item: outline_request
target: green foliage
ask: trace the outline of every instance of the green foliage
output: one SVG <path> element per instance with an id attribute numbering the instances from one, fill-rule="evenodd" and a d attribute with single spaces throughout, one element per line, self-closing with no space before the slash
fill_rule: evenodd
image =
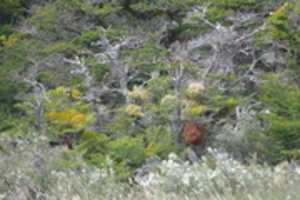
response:
<path id="1" fill-rule="evenodd" d="M 233 11 L 229 9 L 230 10 L 226 9 L 221 9 L 218 7 L 210 7 L 212 8 L 208 9 L 207 14 L 208 19 L 215 23 L 220 21 L 224 21 L 225 18 L 233 14 Z"/>
<path id="2" fill-rule="evenodd" d="M 120 109 L 118 109 L 118 113 L 119 112 L 115 119 L 110 123 L 106 124 L 105 127 L 109 129 L 114 134 L 111 134 L 115 137 L 120 137 L 126 135 L 136 135 L 139 131 L 137 126 L 135 130 L 133 127 L 134 127 L 134 123 L 135 121 L 138 117 L 137 115 L 141 114 L 140 110 L 138 109 L 141 107 L 133 105 L 126 106 Z M 138 108 L 136 113 L 130 113 L 130 112 L 135 111 L 137 110 L 130 110 L 131 107 L 136 108 L 134 109 Z"/>
<path id="3" fill-rule="evenodd" d="M 98 63 L 100 62 L 93 58 L 89 58 L 91 59 L 87 59 L 87 63 L 86 63 L 90 68 L 91 69 L 91 73 L 96 81 L 99 82 L 101 82 L 105 77 L 105 76 L 109 74 L 111 70 L 111 65 L 106 63 Z"/>
<path id="4" fill-rule="evenodd" d="M 281 7 L 272 14 L 269 18 L 270 23 L 273 27 L 272 33 L 273 37 L 281 39 L 287 39 L 288 35 L 288 30 L 289 32 L 288 25 L 288 16 L 289 8 L 288 10 L 289 4 L 285 4 L 285 5 Z"/>
<path id="5" fill-rule="evenodd" d="M 91 43 L 96 41 L 100 39 L 104 35 L 102 30 L 97 29 L 99 30 L 93 30 L 82 33 L 81 36 L 75 39 L 74 43 L 78 44 L 82 46 L 91 46 Z"/>
<path id="6" fill-rule="evenodd" d="M 36 14 L 35 14 L 31 20 L 32 24 L 37 26 L 40 30 L 45 31 L 52 29 L 54 29 L 58 22 L 57 23 L 59 13 L 55 6 L 51 5 L 49 5 L 39 9 Z"/>
<path id="7" fill-rule="evenodd" d="M 160 46 L 160 45 L 153 41 L 148 41 L 148 42 L 139 48 L 138 48 L 124 52 L 124 56 L 128 57 L 129 56 L 133 59 L 128 63 L 133 67 L 139 69 L 137 70 L 142 70 L 146 72 L 150 72 L 154 70 L 162 69 L 165 66 L 164 59 L 169 53 L 166 49 Z"/>
<path id="8" fill-rule="evenodd" d="M 115 2 L 107 2 L 103 4 L 99 7 L 96 6 L 96 7 L 90 4 L 88 4 L 83 1 L 84 2 L 80 3 L 81 10 L 91 15 L 93 15 L 101 19 L 105 18 L 120 11 L 123 8 Z"/>
<path id="9" fill-rule="evenodd" d="M 179 12 L 178 15 L 181 12 L 185 11 L 192 7 L 192 6 L 199 5 L 199 1 L 195 0 L 187 0 L 183 2 L 184 1 L 172 0 L 158 0 L 150 1 L 144 0 L 139 2 L 133 3 L 130 6 L 130 7 L 138 11 L 146 12 L 153 11 L 161 11 L 165 12 L 169 11 L 173 12 L 175 11 Z"/>
<path id="10" fill-rule="evenodd" d="M 298 159 L 300 156 L 299 148 L 300 136 L 300 101 L 299 103 L 300 95 L 300 90 L 298 86 L 293 83 L 284 83 L 275 77 L 272 77 L 264 83 L 261 88 L 261 95 L 260 99 L 265 105 L 269 109 L 269 113 L 261 115 L 261 119 L 267 124 L 267 126 L 262 134 L 256 135 L 256 139 L 260 141 L 262 145 L 262 151 L 265 155 L 268 160 L 275 163 L 281 161 L 285 159 Z"/>
<path id="11" fill-rule="evenodd" d="M 93 131 L 85 131 L 81 136 L 81 144 L 78 146 L 76 151 L 78 151 L 83 157 L 87 162 L 93 165 L 100 166 L 104 167 L 106 163 L 105 164 L 109 147 L 108 143 L 109 143 L 111 139 L 107 136 L 105 134 L 97 133 Z"/>
<path id="12" fill-rule="evenodd" d="M 109 163 L 111 160 L 114 164 L 113 167 L 115 171 L 118 178 L 126 180 L 132 173 L 134 169 L 135 169 L 143 163 L 146 157 L 145 149 L 143 143 L 142 138 L 138 138 L 126 136 L 123 136 L 119 138 L 110 138 L 103 134 L 89 131 L 84 133 L 81 137 L 82 141 L 81 145 L 77 149 L 77 151 L 82 154 L 84 159 L 89 163 L 95 165 L 99 167 L 109 167 Z"/>
<path id="13" fill-rule="evenodd" d="M 246 8 L 253 7 L 257 4 L 257 0 L 215 0 L 215 2 L 216 4 L 228 9 L 241 9 Z"/>
<path id="14" fill-rule="evenodd" d="M 145 140 L 147 144 L 145 148 L 145 152 L 148 157 L 154 156 L 158 156 L 162 159 L 166 159 L 169 155 L 171 153 L 175 153 L 179 152 L 179 148 L 176 146 L 175 141 L 176 141 L 172 133 L 164 127 L 149 127 L 146 131 L 145 136 Z"/>
<path id="15" fill-rule="evenodd" d="M 17 124 L 16 135 L 26 132 L 39 122 L 37 110 L 41 106 L 44 112 L 42 117 L 46 128 L 43 132 L 48 137 L 57 139 L 68 134 L 76 134 L 75 150 L 69 154 L 80 155 L 90 164 L 99 167 L 108 168 L 112 166 L 120 179 L 127 178 L 150 157 L 157 157 L 164 159 L 172 152 L 181 153 L 180 142 L 180 126 L 187 120 L 192 120 L 213 126 L 210 132 L 215 133 L 220 123 L 239 128 L 237 106 L 243 104 L 244 98 L 240 88 L 244 87 L 245 83 L 235 88 L 230 88 L 231 83 L 241 80 L 239 76 L 249 69 L 223 68 L 233 73 L 225 77 L 210 75 L 219 67 L 212 65 L 219 62 L 212 62 L 208 76 L 202 81 L 201 77 L 208 66 L 201 66 L 199 59 L 207 58 L 215 53 L 215 59 L 223 59 L 223 51 L 227 50 L 227 46 L 217 39 L 207 37 L 213 44 L 202 45 L 194 49 L 199 44 L 189 40 L 200 35 L 209 34 L 213 29 L 206 20 L 214 24 L 233 25 L 232 19 L 238 20 L 245 14 L 254 14 L 258 17 L 265 16 L 265 7 L 277 5 L 277 0 L 188 0 L 184 1 L 176 0 L 113 0 L 94 1 L 78 0 L 68 0 L 34 1 L 34 5 L 24 20 L 20 20 L 16 27 L 12 23 L 21 14 L 25 7 L 25 0 L 4 0 L 0 6 L 0 21 L 4 15 L 5 26 L 0 27 L 0 130 L 8 124 Z M 257 136 L 255 145 L 260 146 L 265 154 L 274 162 L 287 158 L 298 158 L 297 144 L 299 140 L 299 90 L 298 86 L 281 84 L 275 85 L 265 84 L 262 88 L 261 101 L 270 108 L 272 114 L 260 116 L 268 126 L 265 131 Z M 267 32 L 265 36 L 274 41 L 287 46 L 290 67 L 299 68 L 299 11 L 297 1 L 291 1 L 281 7 L 268 17 Z M 77 65 L 67 64 L 64 58 L 73 59 L 77 57 L 85 61 L 86 68 L 93 79 L 91 88 L 85 88 L 83 71 L 74 74 L 69 72 Z M 15 80 L 34 79 L 45 86 L 47 90 L 44 97 L 37 96 Z M 244 27 L 234 27 L 233 31 L 243 34 L 242 28 L 251 34 L 251 26 Z M 78 163 L 69 163 L 66 155 L 65 167 L 74 167 Z M 179 41 L 180 48 L 173 51 L 174 41 Z M 89 100 L 89 92 L 94 92 L 97 99 Z M 113 70 L 108 59 L 116 59 Z M 95 111 L 98 107 L 97 124 L 95 124 Z M 280 95 L 275 89 L 284 90 Z M 19 30 L 27 34 L 19 33 L 12 30 Z M 35 136 L 28 136 L 32 141 Z M 201 9 L 206 11 L 204 17 Z M 252 23 L 256 27 L 260 23 Z M 199 80 L 208 85 L 202 85 Z M 102 133 L 97 133 L 98 127 Z M 227 44 L 230 50 L 232 45 Z M 21 103 L 17 97 L 22 99 Z"/>
<path id="16" fill-rule="evenodd" d="M 169 90 L 170 92 L 172 81 L 170 76 L 163 76 L 156 78 L 149 81 L 148 83 L 148 87 L 147 87 L 150 91 L 153 96 L 154 100 L 158 101 L 166 94 L 167 94 Z"/>
<path id="17" fill-rule="evenodd" d="M 212 0 L 213 3 L 211 4 L 213 5 L 225 8 L 226 9 L 230 9 L 235 11 L 252 10 L 257 11 L 262 10 L 267 7 L 279 1 L 275 0 Z"/>
<path id="18" fill-rule="evenodd" d="M 0 80 L 0 96 L 1 108 L 2 106 L 1 110 L 4 109 L 10 108 L 13 106 L 8 106 L 6 105 L 13 104 L 15 95 L 17 93 L 18 89 L 18 85 L 13 83 L 14 82 L 8 82 L 10 81 L 3 79 L 5 80 Z"/>
<path id="19" fill-rule="evenodd" d="M 26 9 L 25 6 L 31 1 L 21 0 L 2 0 L 0 6 L 0 23 L 2 23 L 2 19 L 5 22 L 10 22 L 14 20 L 20 14 Z"/>
<path id="20" fill-rule="evenodd" d="M 206 16 L 210 21 L 214 23 L 218 23 L 222 22 L 226 24 L 231 24 L 230 20 L 229 22 L 227 18 L 227 17 L 231 16 L 237 12 L 239 12 L 247 10 L 256 11 L 260 11 L 276 2 L 276 0 L 212 0 L 208 3 L 207 1 L 201 1 L 203 5 L 207 6 Z"/>
<path id="21" fill-rule="evenodd" d="M 30 55 L 32 59 L 37 52 L 36 51 L 40 46 L 39 42 L 33 40 L 27 39 L 20 39 L 20 37 L 16 35 L 15 36 L 11 35 L 10 37 L 6 39 L 2 39 L 2 41 L 3 47 L 0 47 L 0 51 L 1 55 L 0 60 L 1 69 L 0 73 L 3 74 L 9 74 L 10 72 L 14 72 L 17 70 L 24 70 L 28 64 L 31 64 L 28 58 Z M 28 49 L 32 49 L 32 51 L 28 51 Z"/>
<path id="22" fill-rule="evenodd" d="M 12 81 L 8 80 L 5 78 L 0 78 L 0 121 L 1 119 L 0 127 L 3 123 L 5 125 L 7 118 L 9 123 L 9 120 L 10 116 L 14 116 L 19 115 L 20 111 L 14 106 L 20 101 L 16 98 L 16 94 L 24 93 L 23 92 L 27 90 L 26 89 L 23 84 L 19 84 Z"/>
<path id="23" fill-rule="evenodd" d="M 212 29 L 206 25 L 205 24 L 200 22 L 196 23 L 195 22 L 191 23 L 192 22 L 187 22 L 183 24 L 172 30 L 172 31 L 174 34 L 176 39 L 180 41 L 187 41 L 196 37 L 202 34 L 209 32 Z"/>
<path id="24" fill-rule="evenodd" d="M 20 114 L 20 110 L 15 107 L 15 104 L 21 100 L 16 98 L 16 97 L 28 92 L 28 87 L 25 87 L 21 80 L 14 78 L 15 74 L 24 71 L 31 62 L 29 61 L 29 57 L 33 58 L 33 55 L 35 55 L 35 49 L 39 47 L 39 43 L 32 40 L 26 39 L 24 35 L 19 33 L 15 33 L 8 36 L 4 36 L 0 37 L 0 93 L 0 102 L 1 106 L 0 111 L 1 119 L 2 123 L 6 118 L 5 116 L 17 116 Z M 27 50 L 32 48 L 32 52 Z"/>
<path id="25" fill-rule="evenodd" d="M 36 80 L 41 83 L 48 88 L 50 87 L 51 88 L 53 84 L 54 81 L 55 83 L 55 74 L 53 72 L 46 70 L 44 71 L 42 71 L 37 75 Z"/>
<path id="26" fill-rule="evenodd" d="M 219 117 L 223 117 L 234 112 L 235 112 L 236 105 L 237 106 L 243 102 L 241 98 L 237 95 L 236 96 L 224 94 L 224 92 L 215 90 L 215 88 L 213 88 L 209 90 L 208 95 L 210 97 L 208 101 L 209 107 L 210 110 L 218 114 Z"/>
<path id="27" fill-rule="evenodd" d="M 138 136 L 121 135 L 116 137 L 110 137 L 104 134 L 91 131 L 84 132 L 81 136 L 81 144 L 78 146 L 76 151 L 80 153 L 87 162 L 98 167 L 113 167 L 119 180 L 126 180 L 131 175 L 134 170 L 143 164 L 146 159 L 157 155 L 160 159 L 165 159 L 170 153 L 179 151 L 174 143 L 175 141 L 171 133 L 162 127 L 149 127 L 143 135 L 143 133 L 138 134 Z M 110 166 L 110 162 L 114 162 L 112 166 Z"/>
<path id="28" fill-rule="evenodd" d="M 291 1 L 285 3 L 278 8 L 272 13 L 268 19 L 268 25 L 266 29 L 258 38 L 259 44 L 271 42 L 275 41 L 279 43 L 285 47 L 287 51 L 287 58 L 288 56 L 287 62 L 290 68 L 296 72 L 296 77 L 298 80 L 300 73 L 299 68 L 299 64 L 300 30 L 299 26 L 298 26 L 300 18 L 300 7 L 298 1 Z"/>
<path id="29" fill-rule="evenodd" d="M 125 136 L 115 140 L 111 141 L 108 145 L 110 146 L 110 155 L 112 159 L 119 163 L 125 164 L 131 168 L 133 169 L 139 166 L 144 162 L 145 156 L 144 150 L 144 146 L 142 138 L 136 137 L 137 138 Z"/>
<path id="30" fill-rule="evenodd" d="M 62 53 L 68 55 L 74 55 L 77 51 L 77 47 L 71 43 L 63 42 L 55 42 L 57 43 L 53 43 L 44 49 L 43 52 L 46 55 L 52 55 L 58 53 Z"/>
<path id="31" fill-rule="evenodd" d="M 76 21 L 77 16 L 78 17 L 80 9 L 76 5 L 72 0 L 67 2 L 60 0 L 50 3 L 49 2 L 42 6 L 37 7 L 34 14 L 28 20 L 29 23 L 37 28 L 39 32 L 39 34 L 43 36 L 42 38 L 47 41 L 54 41 L 69 40 L 77 36 L 82 28 L 81 25 L 85 22 L 81 21 Z"/>

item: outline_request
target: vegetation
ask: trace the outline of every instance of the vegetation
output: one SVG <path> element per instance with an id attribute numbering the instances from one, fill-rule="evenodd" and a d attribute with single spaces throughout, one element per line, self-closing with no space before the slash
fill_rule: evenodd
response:
<path id="1" fill-rule="evenodd" d="M 272 192 L 278 192 L 278 198 L 290 191 L 290 200 L 298 195 L 292 183 L 284 180 L 283 174 L 298 173 L 300 130 L 300 30 L 298 25 L 300 21 L 300 6 L 298 0 L 189 0 L 185 1 L 175 0 L 136 1 L 120 0 L 111 1 L 105 0 L 52 0 L 46 1 L 2 0 L 0 7 L 0 157 L 12 166 L 16 162 L 21 164 L 11 168 L 0 164 L 0 179 L 4 178 L 0 185 L 0 199 L 20 199 L 13 194 L 17 191 L 25 192 L 28 199 L 55 199 L 61 191 L 61 199 L 90 199 L 99 194 L 107 198 L 120 198 L 110 192 L 117 186 L 116 193 L 132 195 L 153 199 L 161 195 L 168 200 L 173 195 L 192 198 L 245 199 L 271 198 Z M 86 187 L 86 191 L 76 192 L 58 188 L 62 177 L 73 173 L 75 184 L 71 178 L 62 182 L 71 188 Z M 20 185 L 24 179 L 10 175 L 20 168 L 30 187 L 23 189 Z M 222 154 L 211 156 L 210 147 L 230 155 L 230 161 L 221 160 Z M 33 170 L 25 171 L 30 164 L 21 157 L 32 159 L 40 159 Z M 94 185 L 100 178 L 106 183 L 98 191 Z M 34 147 L 42 151 L 36 158 L 32 153 Z M 185 134 L 193 138 L 194 142 L 186 142 Z M 49 162 L 49 169 L 41 166 L 42 162 Z M 87 183 L 93 176 L 98 177 L 94 183 Z M 173 153 L 179 157 L 173 160 L 168 157 Z M 286 162 L 287 170 L 277 167 Z M 87 175 L 79 171 L 87 169 Z M 241 172 L 230 171 L 231 167 Z M 189 174 L 195 174 L 195 181 Z M 195 127 L 184 128 L 187 124 Z M 229 173 L 233 178 L 225 178 Z M 252 182 L 252 177 L 260 180 Z M 255 164 L 251 163 L 254 156 Z"/>
<path id="2" fill-rule="evenodd" d="M 271 161 L 276 162 L 287 159 L 290 160 L 294 159 L 298 159 L 299 155 L 298 143 L 299 139 L 299 100 L 300 91 L 297 85 L 287 83 L 283 84 L 278 78 L 272 76 L 271 80 L 266 80 L 266 83 L 262 86 L 261 91 L 261 100 L 265 105 L 267 110 L 265 111 L 266 113 L 259 116 L 267 123 L 265 133 L 260 136 L 262 141 L 265 143 L 264 148 L 266 159 Z"/>
<path id="3" fill-rule="evenodd" d="M 0 174 L 1 178 L 0 184 L 1 198 L 6 199 L 19 199 L 25 196 L 30 199 L 41 198 L 48 200 L 53 199 L 78 199 L 82 200 L 99 199 L 128 199 L 132 200 L 144 198 L 154 199 L 180 199 L 184 198 L 195 199 L 203 198 L 213 199 L 218 198 L 234 200 L 235 199 L 273 199 L 277 200 L 288 199 L 297 199 L 299 195 L 298 188 L 298 184 L 300 180 L 299 168 L 294 168 L 291 164 L 283 163 L 275 168 L 275 170 L 267 166 L 263 166 L 258 164 L 253 161 L 247 166 L 231 158 L 226 154 L 211 149 L 209 154 L 202 158 L 202 162 L 194 165 L 190 165 L 173 155 L 157 166 L 155 170 L 143 178 L 134 180 L 138 184 L 128 183 L 121 183 L 115 180 L 112 176 L 113 172 L 109 167 L 105 169 L 95 168 L 86 164 L 81 160 L 70 156 L 66 157 L 62 149 L 51 150 L 35 146 L 34 153 L 30 150 L 34 147 L 32 146 L 22 145 L 22 149 L 27 151 L 16 152 L 10 155 L 2 156 L 0 164 L 1 168 Z M 77 165 L 68 168 L 62 167 L 67 158 Z"/>
<path id="4" fill-rule="evenodd" d="M 5 0 L 1 3 L 0 7 L 0 11 L 1 15 L 0 14 L 1 19 L 0 23 L 8 23 L 14 21 L 18 15 L 22 14 L 22 12 L 24 13 L 26 6 L 30 1 L 20 0 Z"/>

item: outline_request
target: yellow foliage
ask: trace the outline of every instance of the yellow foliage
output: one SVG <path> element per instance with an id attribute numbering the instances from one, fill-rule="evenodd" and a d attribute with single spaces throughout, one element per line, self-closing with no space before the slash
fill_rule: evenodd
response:
<path id="1" fill-rule="evenodd" d="M 68 110 L 61 112 L 49 112 L 47 115 L 48 120 L 52 123 L 57 124 L 66 125 L 70 125 L 76 127 L 84 125 L 87 123 L 87 116 L 84 114 L 77 111 L 73 109 L 68 109 Z"/>
<path id="2" fill-rule="evenodd" d="M 81 92 L 77 89 L 72 89 L 71 92 L 71 96 L 73 99 L 77 99 L 81 97 L 82 96 Z"/>
<path id="3" fill-rule="evenodd" d="M 203 114 L 203 113 L 207 111 L 207 107 L 202 105 L 198 106 L 196 106 L 191 108 L 190 111 L 191 115 L 195 116 L 198 115 L 198 116 Z"/>
<path id="4" fill-rule="evenodd" d="M 129 97 L 134 98 L 132 99 L 140 100 L 144 101 L 144 102 L 149 100 L 150 99 L 150 95 L 148 91 L 142 87 L 140 87 L 134 86 L 133 90 L 129 92 Z"/>
<path id="5" fill-rule="evenodd" d="M 125 110 L 128 115 L 136 117 L 140 117 L 144 116 L 144 112 L 143 114 L 142 110 L 141 106 L 140 106 L 133 104 L 129 104 L 126 108 Z"/>
<path id="6" fill-rule="evenodd" d="M 76 125 L 85 124 L 87 120 L 85 115 L 81 113 L 79 113 L 75 115 L 70 119 L 71 124 Z"/>
<path id="7" fill-rule="evenodd" d="M 81 92 L 77 89 L 72 89 L 61 86 L 58 87 L 48 92 L 49 97 L 52 98 L 68 97 L 73 99 L 77 99 L 81 97 L 82 96 Z"/>
<path id="8" fill-rule="evenodd" d="M 145 152 L 146 156 L 151 156 L 156 155 L 157 151 L 157 146 L 154 144 L 152 143 L 150 144 L 146 147 Z"/>
<path id="9" fill-rule="evenodd" d="M 7 37 L 3 36 L 1 36 L 0 40 L 2 44 L 6 47 L 10 48 L 15 46 L 21 38 L 21 35 L 17 33 L 16 34 L 12 34 Z"/>
<path id="10" fill-rule="evenodd" d="M 203 105 L 197 105 L 195 106 L 190 106 L 185 109 L 184 110 L 185 115 L 193 117 L 198 117 L 205 113 L 207 111 L 207 107 Z"/>

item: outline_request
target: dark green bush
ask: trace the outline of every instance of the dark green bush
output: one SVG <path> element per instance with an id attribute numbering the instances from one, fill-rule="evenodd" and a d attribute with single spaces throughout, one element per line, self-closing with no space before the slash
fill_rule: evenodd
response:
<path id="1" fill-rule="evenodd" d="M 254 139 L 259 142 L 256 145 L 260 146 L 264 158 L 270 162 L 275 163 L 287 159 L 299 159 L 300 157 L 299 145 L 300 141 L 300 87 L 292 83 L 284 83 L 276 78 L 273 77 L 268 80 L 261 86 L 260 99 L 268 109 L 267 113 L 260 116 L 260 117 L 266 125 L 264 132 L 260 134 L 254 134 Z"/>
<path id="2" fill-rule="evenodd" d="M 14 21 L 16 17 L 20 14 L 25 11 L 26 7 L 25 6 L 31 1 L 23 0 L 2 0 L 0 4 L 0 24 Z"/>
<path id="3" fill-rule="evenodd" d="M 100 167 L 109 167 L 110 163 L 110 159 L 114 163 L 113 167 L 117 174 L 118 178 L 125 179 L 132 175 L 133 170 L 142 165 L 146 158 L 146 154 L 144 145 L 142 137 L 135 137 L 123 136 L 119 138 L 110 138 L 104 134 L 98 133 L 91 131 L 87 131 L 81 137 L 82 141 L 80 145 L 77 149 L 78 152 L 81 153 L 86 161 L 91 164 Z"/>

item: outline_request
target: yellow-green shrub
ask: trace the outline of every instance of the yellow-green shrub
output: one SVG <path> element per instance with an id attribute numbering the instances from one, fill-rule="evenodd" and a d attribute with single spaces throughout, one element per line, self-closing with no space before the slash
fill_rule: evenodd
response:
<path id="1" fill-rule="evenodd" d="M 71 89 L 61 86 L 47 92 L 47 100 L 45 104 L 46 113 L 46 117 L 49 123 L 51 132 L 55 132 L 54 135 L 61 134 L 70 130 L 75 131 L 83 128 L 87 128 L 93 123 L 94 119 L 94 115 L 89 104 L 80 100 L 82 93 L 77 89 Z"/>

